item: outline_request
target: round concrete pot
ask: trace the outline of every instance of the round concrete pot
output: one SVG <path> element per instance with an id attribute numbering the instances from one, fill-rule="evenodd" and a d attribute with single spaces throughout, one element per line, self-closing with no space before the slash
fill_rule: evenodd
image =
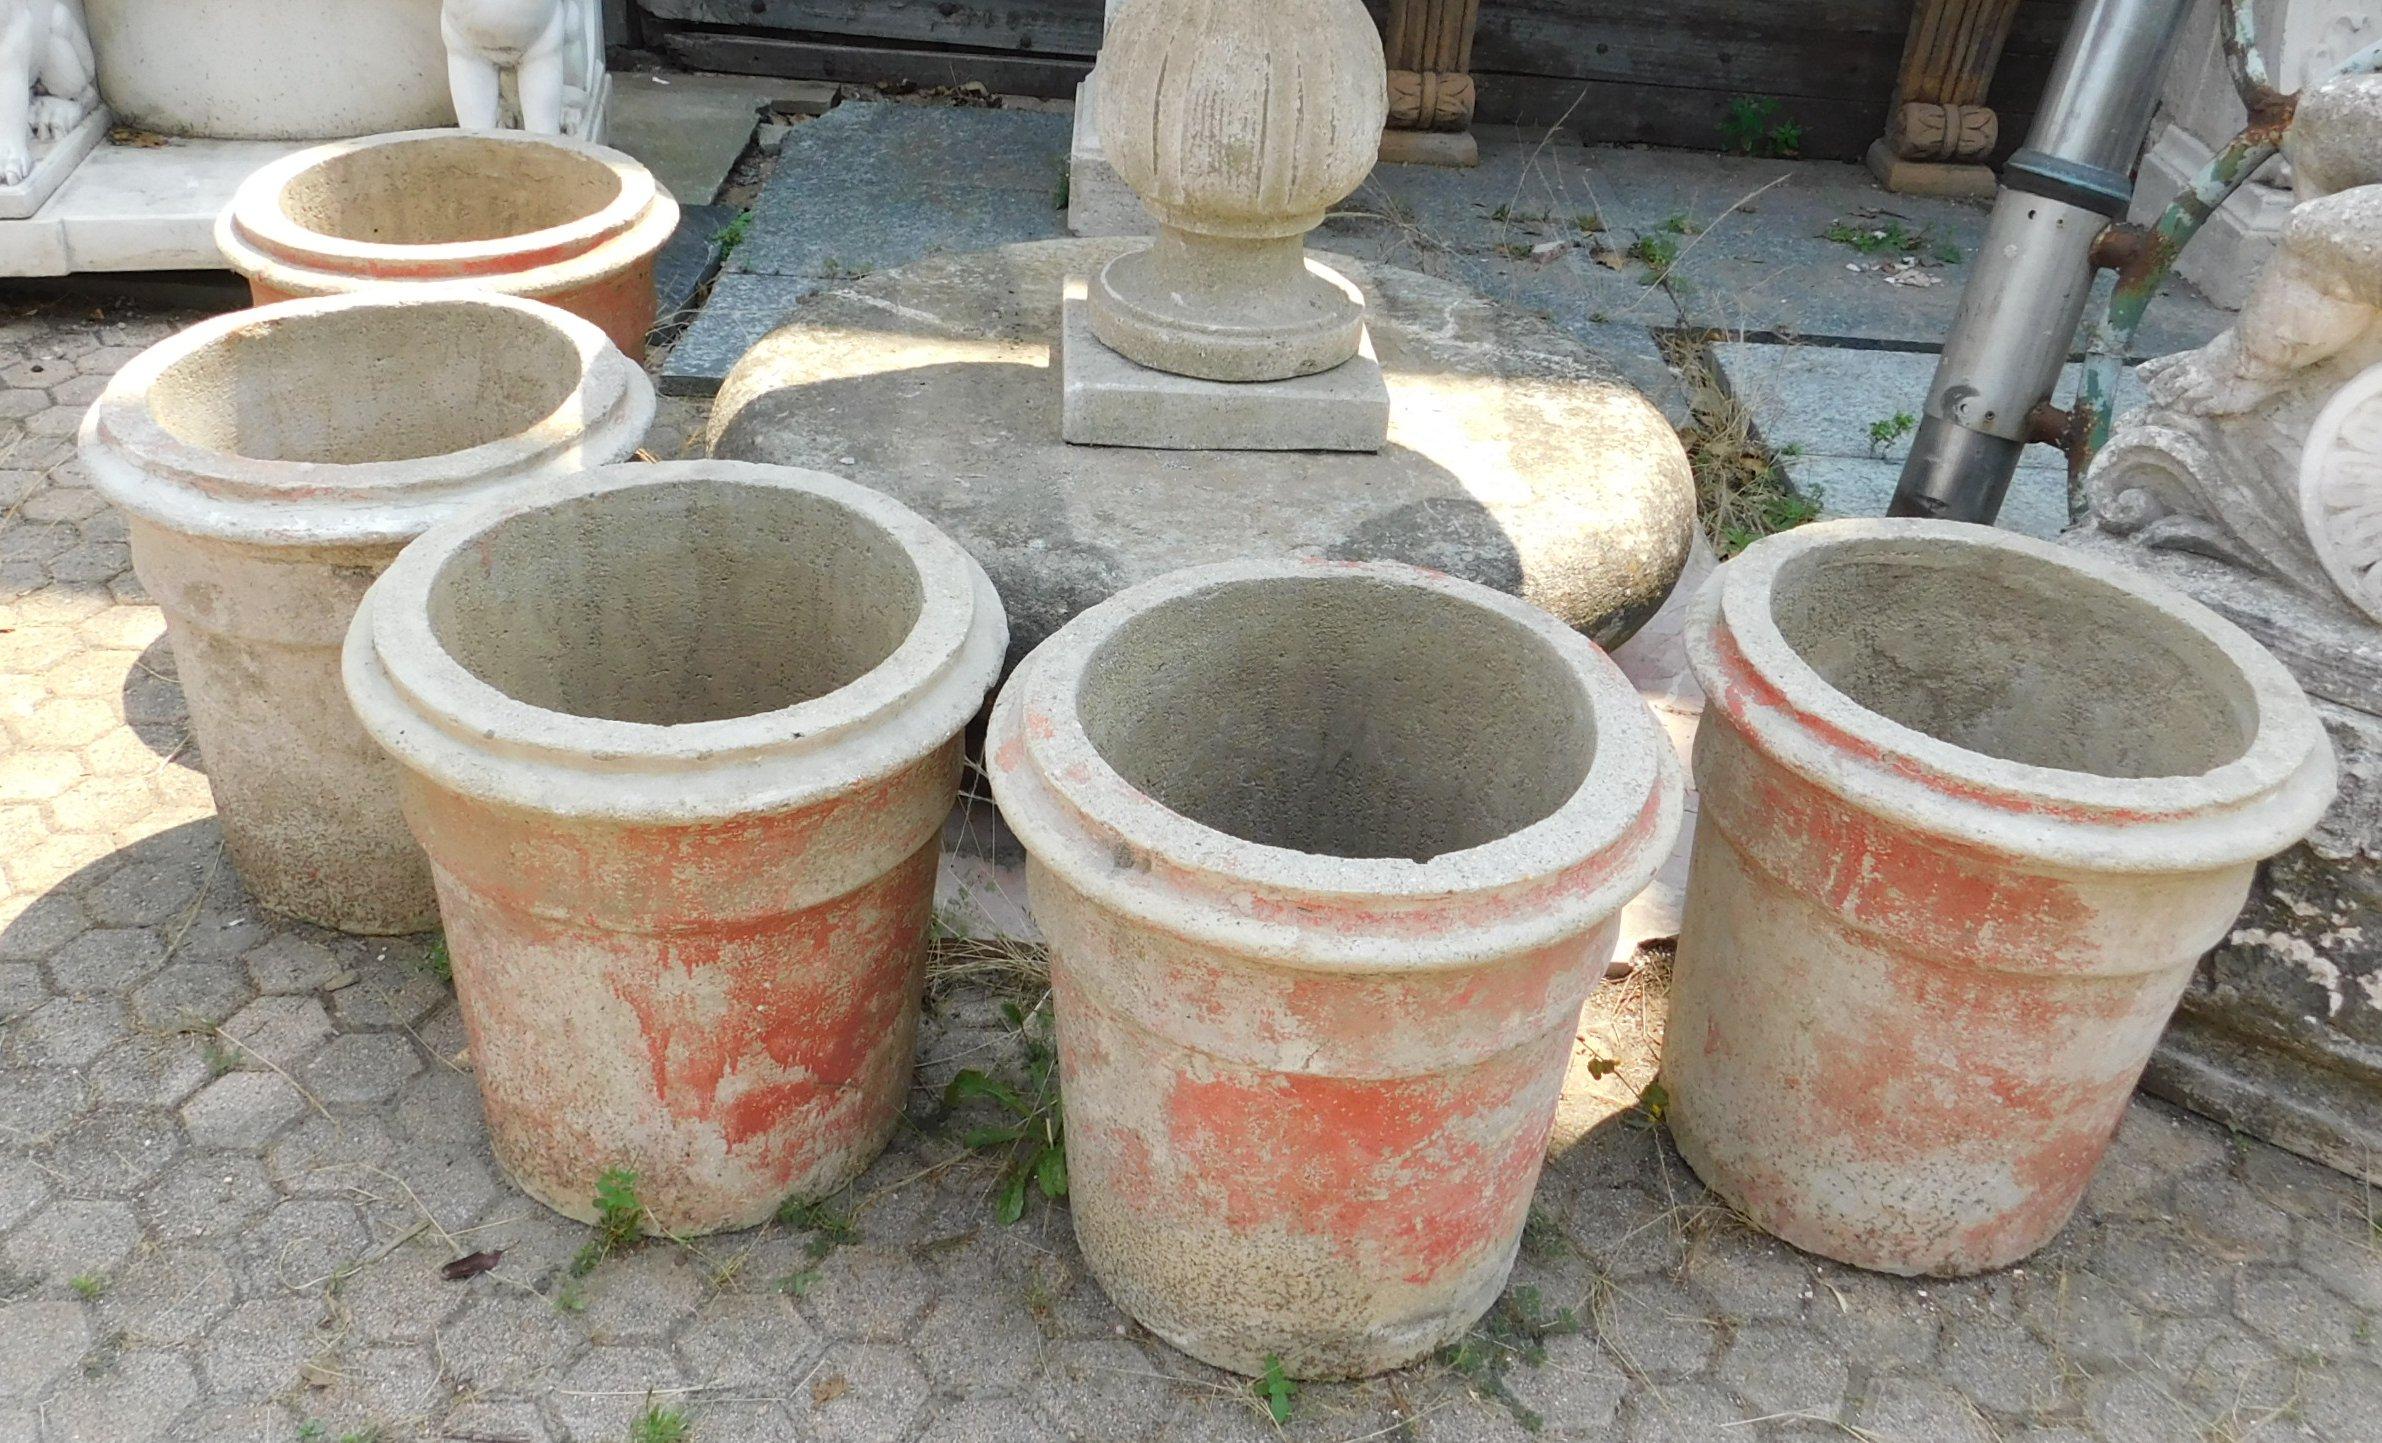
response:
<path id="1" fill-rule="evenodd" d="M 1723 568 L 1699 596 L 1689 627 L 1689 659 L 1709 698 L 1696 749 L 1700 818 L 1663 1058 L 1669 1122 L 1681 1152 L 1706 1183 L 1766 1229 L 1804 1249 L 1881 1272 L 1960 1275 L 2014 1263 L 2052 1238 L 2078 1203 L 2198 958 L 2229 930 L 2258 862 L 2304 835 L 2334 795 L 2334 757 L 2318 719 L 2288 672 L 2230 624 L 2166 587 L 2005 532 L 1954 523 L 1837 522 L 1765 539 Z"/>
<path id="2" fill-rule="evenodd" d="M 590 1220 L 600 1174 L 626 1168 L 657 1227 L 688 1234 L 758 1224 L 784 1199 L 839 1188 L 882 1150 L 910 1077 L 940 828 L 955 799 L 962 729 L 981 707 L 1004 657 L 1007 624 L 988 579 L 957 545 L 890 498 L 820 473 L 728 462 L 613 467 L 516 493 L 427 534 L 373 587 L 346 645 L 347 687 L 366 729 L 403 764 L 405 812 L 432 860 L 474 1066 L 497 1159 L 526 1192 L 568 1216 Z"/>
<path id="3" fill-rule="evenodd" d="M 523 481 L 623 458 L 641 441 L 656 409 L 650 381 L 590 324 L 543 305 L 459 290 L 304 300 L 210 319 L 157 345 L 122 368 L 84 419 L 80 447 L 97 489 L 127 515 L 134 563 L 144 587 L 160 604 L 233 867 L 260 904 L 322 925 L 357 933 L 406 933 L 436 924 L 429 870 L 397 811 L 394 770 L 357 727 L 340 686 L 339 647 L 364 589 L 410 540 L 469 501 Z"/>
<path id="4" fill-rule="evenodd" d="M 1549 615 L 1486 588 L 1399 564 L 1231 562 L 1161 577 L 1088 610 L 1028 657 L 995 706 L 987 752 L 998 804 L 1029 850 L 1031 907 L 1052 948 L 1073 1221 L 1091 1269 L 1122 1309 L 1195 1358 L 1255 1375 L 1275 1356 L 1294 1377 L 1354 1377 L 1407 1364 L 1461 1334 L 1490 1306 L 1507 1278 L 1536 1183 L 1583 1001 L 1606 965 L 1617 911 L 1655 872 L 1679 826 L 1682 780 L 1666 739 L 1610 659 Z"/>
<path id="5" fill-rule="evenodd" d="M 258 304 L 289 297 L 337 294 L 393 283 L 457 282 L 548 302 L 593 321 L 629 356 L 640 360 L 655 317 L 654 263 L 678 223 L 678 206 L 641 164 L 619 151 L 566 138 L 515 133 L 426 130 L 374 136 L 315 147 L 263 167 L 245 181 L 216 225 L 217 246 L 232 268 L 248 278 Z"/>

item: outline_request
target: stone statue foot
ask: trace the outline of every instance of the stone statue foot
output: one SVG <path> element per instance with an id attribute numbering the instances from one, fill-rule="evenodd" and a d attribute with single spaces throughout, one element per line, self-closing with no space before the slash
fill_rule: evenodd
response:
<path id="1" fill-rule="evenodd" d="M 28 144 L 11 139 L 0 139 L 0 186 L 13 186 L 21 183 L 31 174 L 33 163 Z"/>
<path id="2" fill-rule="evenodd" d="M 69 132 L 89 114 L 89 106 L 80 100 L 47 95 L 33 97 L 29 109 L 29 128 L 34 139 L 54 142 Z"/>

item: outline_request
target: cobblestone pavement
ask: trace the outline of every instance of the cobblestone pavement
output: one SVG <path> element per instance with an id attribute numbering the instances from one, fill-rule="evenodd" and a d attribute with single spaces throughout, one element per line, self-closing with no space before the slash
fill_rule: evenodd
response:
<path id="1" fill-rule="evenodd" d="M 355 940 L 262 915 L 228 870 L 157 614 L 129 569 L 123 525 L 85 485 L 70 434 L 104 377 L 174 321 L 77 311 L 0 320 L 0 868 L 0 1440 L 626 1440 L 650 1409 L 683 1416 L 691 1443 L 737 1440 L 1263 1440 L 1276 1432 L 1246 1384 L 1176 1356 L 1113 1311 L 1083 1270 L 1063 1213 L 1036 1201 L 1013 1227 L 994 1220 L 999 1161 L 967 1157 L 939 1123 L 936 1086 L 959 1066 L 1017 1066 L 1020 1048 L 991 991 L 965 984 L 933 1005 L 911 1128 L 836 1208 L 850 1232 L 785 1227 L 616 1255 L 574 1282 L 568 1266 L 589 1236 L 510 1189 L 486 1149 L 454 1003 L 423 939 Z M 2382 1241 L 2366 1189 L 2159 1104 L 2138 1104 L 2076 1222 L 2026 1267 L 1965 1282 L 1891 1280 L 1817 1262 L 1757 1236 L 1707 1199 L 1630 1099 L 1645 1080 L 1660 999 L 1653 967 L 1599 996 L 1513 1290 L 1459 1356 L 1362 1385 L 1301 1388 L 1283 1436 L 1311 1440 L 1635 1439 L 2361 1439 L 2382 1437 Z M 444 1282 L 441 1265 L 477 1248 L 504 1250 L 493 1272 Z"/>

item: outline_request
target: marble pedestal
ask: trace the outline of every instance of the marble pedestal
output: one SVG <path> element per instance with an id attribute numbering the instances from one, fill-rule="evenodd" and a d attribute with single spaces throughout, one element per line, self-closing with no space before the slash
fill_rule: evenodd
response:
<path id="1" fill-rule="evenodd" d="M 2194 554 L 2152 550 L 2083 530 L 2062 540 L 2110 564 L 2135 567 L 2188 593 L 2239 625 L 2287 666 L 2311 697 L 2333 738 L 2340 763 L 2340 797 L 2309 839 L 2262 866 L 2245 911 L 2224 943 L 2204 959 L 2142 1082 L 2144 1089 L 2313 1160 L 2374 1182 L 2382 1182 L 2382 628 L 2339 606 Z"/>
<path id="2" fill-rule="evenodd" d="M 1660 607 L 1687 561 L 1694 524 L 1694 487 L 1681 443 L 1658 409 L 1605 363 L 1544 320 L 1441 279 L 1319 254 L 1360 288 L 1391 405 L 1387 443 L 1377 452 L 1177 450 L 1069 445 L 1062 437 L 1063 395 L 1057 355 L 1065 277 L 1088 275 L 1136 241 L 1061 239 L 930 258 L 810 295 L 729 374 L 712 411 L 714 455 L 820 468 L 893 494 L 945 528 L 985 566 L 1010 611 L 1013 660 L 1079 612 L 1130 585 L 1198 562 L 1280 554 L 1403 560 L 1464 576 L 1536 602 L 1607 646 L 1624 639 Z"/>

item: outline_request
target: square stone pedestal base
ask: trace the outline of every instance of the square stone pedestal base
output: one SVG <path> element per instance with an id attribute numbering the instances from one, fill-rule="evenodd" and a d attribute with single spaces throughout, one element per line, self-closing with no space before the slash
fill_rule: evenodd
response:
<path id="1" fill-rule="evenodd" d="M 1144 367 L 1106 347 L 1092 332 L 1083 277 L 1068 280 L 1060 337 L 1064 439 L 1071 444 L 1159 449 L 1377 452 L 1386 444 L 1389 414 L 1388 387 L 1367 335 L 1356 357 L 1328 372 L 1276 382 L 1226 383 L 1181 376 Z"/>
<path id="2" fill-rule="evenodd" d="M 1893 154 L 1882 138 L 1873 142 L 1866 153 L 1867 165 L 1883 187 L 1896 193 L 1984 200 L 1994 199 L 1999 185 L 1994 171 L 1986 165 L 1911 161 Z"/>

